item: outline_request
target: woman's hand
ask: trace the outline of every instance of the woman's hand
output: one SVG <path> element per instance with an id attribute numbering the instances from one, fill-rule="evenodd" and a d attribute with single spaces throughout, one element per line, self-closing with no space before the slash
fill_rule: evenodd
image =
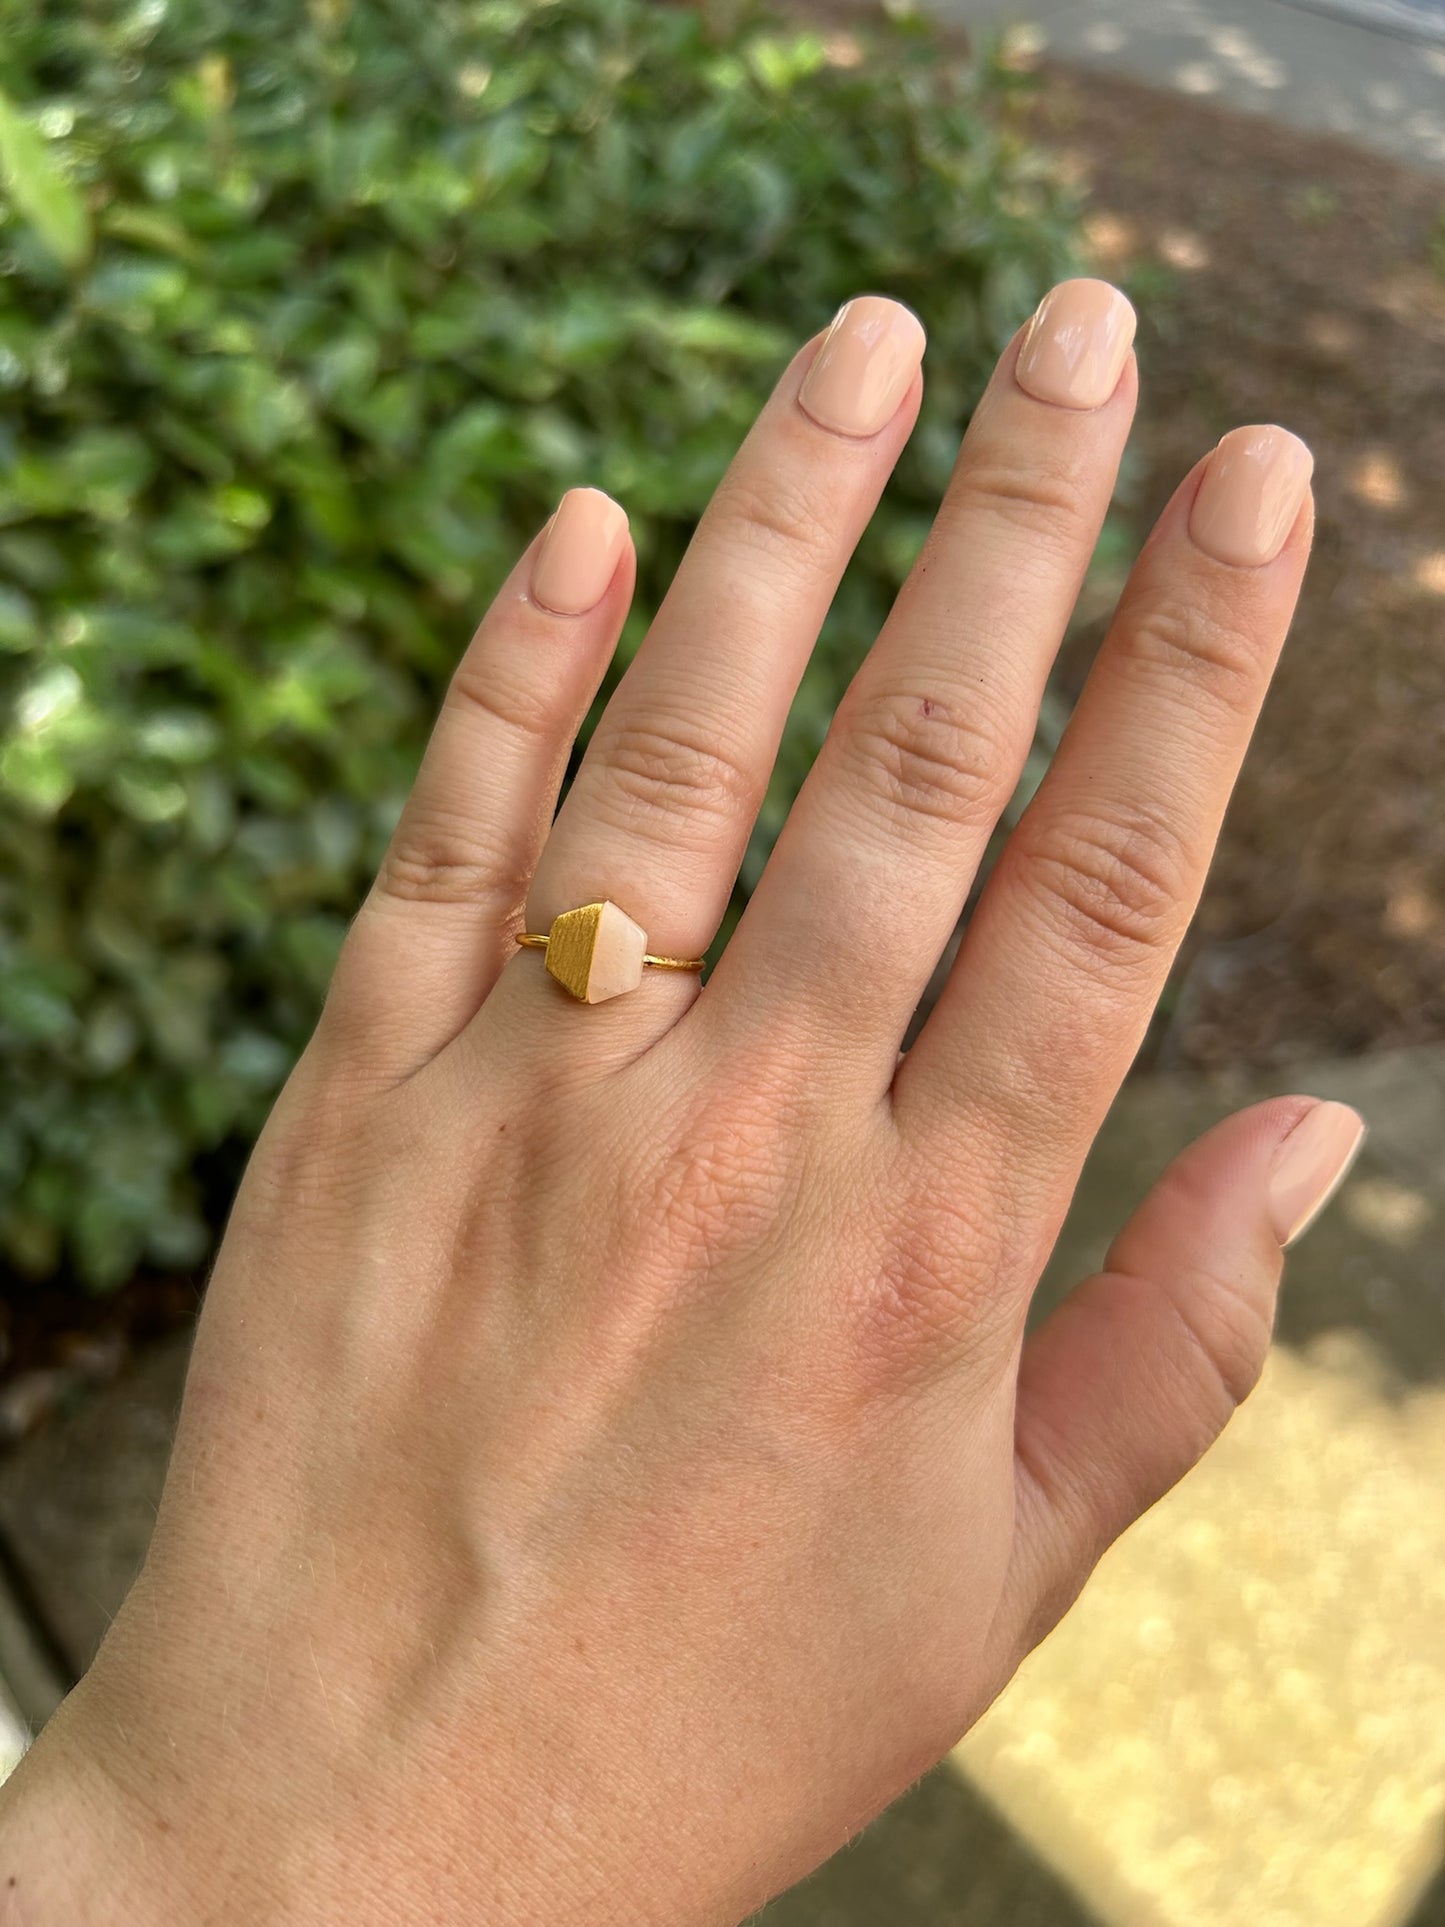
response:
<path id="1" fill-rule="evenodd" d="M 823 1858 L 954 1743 L 1067 1606 L 1105 1545 L 1201 1456 L 1262 1366 L 1283 1246 L 1337 1181 L 1362 1128 L 1343 1108 L 1287 1097 L 1230 1120 L 1184 1154 L 1121 1232 L 1108 1265 L 1027 1339 L 1024 1316 L 1089 1145 L 1137 1046 L 1199 892 L 1226 800 L 1292 612 L 1310 538 L 1309 454 L 1279 428 L 1238 429 L 1186 478 L 1145 548 L 1061 749 L 994 871 L 938 1004 L 905 1058 L 898 1048 L 1024 761 L 1045 679 L 1104 517 L 1136 400 L 1132 310 L 1099 282 L 1060 287 L 1002 357 L 922 556 L 845 700 L 740 927 L 709 982 L 658 969 L 609 1003 L 574 1002 L 514 934 L 604 898 L 644 925 L 652 952 L 701 954 L 722 918 L 794 691 L 830 599 L 917 413 L 923 331 L 902 307 L 864 296 L 796 357 L 733 464 L 553 823 L 567 752 L 619 634 L 634 577 L 624 514 L 602 495 L 574 491 L 503 587 L 461 663 L 390 855 L 350 934 L 322 1020 L 254 1155 L 207 1298 L 151 1556 L 92 1670 L 6 1790 L 0 1887 L 27 1923 L 733 1923 Z"/>

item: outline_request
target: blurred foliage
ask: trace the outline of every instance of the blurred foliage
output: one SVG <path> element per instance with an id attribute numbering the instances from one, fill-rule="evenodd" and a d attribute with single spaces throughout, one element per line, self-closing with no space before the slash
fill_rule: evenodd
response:
<path id="1" fill-rule="evenodd" d="M 475 616 L 565 486 L 594 482 L 627 504 L 642 552 L 638 599 L 622 655 L 634 646 L 724 465 L 789 353 L 853 291 L 884 287 L 919 310 L 931 331 L 927 414 L 837 604 L 803 694 L 742 887 L 756 872 L 846 679 L 915 552 L 992 356 L 1069 260 L 1073 209 L 1009 124 L 1007 74 L 951 64 L 916 23 L 881 24 L 865 61 L 847 37 L 785 27 L 749 9 L 693 13 L 635 0 L 427 0 L 141 0 L 118 6 L 0 0 L 0 1141 L 0 1255 L 34 1275 L 64 1268 L 103 1288 L 141 1264 L 196 1265 L 214 1236 L 198 1163 L 234 1169 L 312 1023 L 340 940 L 400 806 L 445 679 Z"/>

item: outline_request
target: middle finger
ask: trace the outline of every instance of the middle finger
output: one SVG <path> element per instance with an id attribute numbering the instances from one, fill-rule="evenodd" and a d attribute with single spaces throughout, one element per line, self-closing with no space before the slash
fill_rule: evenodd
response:
<path id="1" fill-rule="evenodd" d="M 808 1040 L 826 1034 L 835 1070 L 850 1064 L 881 1091 L 891 1080 L 901 1037 L 962 910 L 983 850 L 1016 784 L 1031 741 L 1044 684 L 1097 541 L 1133 416 L 1137 387 L 1132 355 L 1135 314 L 1124 296 L 1104 282 L 1079 279 L 1056 288 L 1006 353 L 972 420 L 935 525 L 873 649 L 849 689 L 738 930 L 715 971 L 708 1001 L 714 1019 L 752 1027 L 773 1017 Z"/>
<path id="2" fill-rule="evenodd" d="M 845 566 L 913 424 L 919 402 L 923 328 L 909 310 L 879 296 L 863 296 L 844 305 L 829 332 L 797 355 L 715 493 L 652 626 L 601 719 L 540 860 L 526 908 L 530 929 L 545 930 L 556 914 L 597 897 L 610 897 L 645 927 L 651 951 L 694 956 L 706 949 L 720 923 L 770 773 L 793 694 Z M 622 1033 L 675 1016 L 689 979 L 675 979 L 672 997 L 655 981 L 642 999 L 628 999 Z"/>

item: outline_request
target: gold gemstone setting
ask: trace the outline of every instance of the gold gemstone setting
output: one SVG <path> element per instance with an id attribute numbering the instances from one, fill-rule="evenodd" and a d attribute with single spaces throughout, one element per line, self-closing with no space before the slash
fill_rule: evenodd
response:
<path id="1" fill-rule="evenodd" d="M 675 972 L 700 973 L 705 959 L 655 955 L 646 951 L 646 932 L 615 904 L 605 898 L 557 915 L 546 935 L 523 931 L 515 934 L 518 945 L 543 950 L 548 973 L 574 998 L 587 1003 L 599 1003 L 638 987 L 645 966 Z"/>

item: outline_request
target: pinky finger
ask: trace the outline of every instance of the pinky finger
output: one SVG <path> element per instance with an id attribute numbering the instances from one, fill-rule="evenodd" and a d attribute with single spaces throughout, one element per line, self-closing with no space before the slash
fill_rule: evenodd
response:
<path id="1" fill-rule="evenodd" d="M 469 1022 L 502 968 L 554 810 L 571 747 L 613 652 L 630 604 L 636 567 L 625 512 L 600 490 L 573 489 L 521 559 L 484 617 L 454 674 L 416 780 L 379 873 L 344 945 L 324 1013 L 322 1030 L 366 1052 L 369 1072 L 387 1079 L 404 1077 L 437 1054 Z"/>

